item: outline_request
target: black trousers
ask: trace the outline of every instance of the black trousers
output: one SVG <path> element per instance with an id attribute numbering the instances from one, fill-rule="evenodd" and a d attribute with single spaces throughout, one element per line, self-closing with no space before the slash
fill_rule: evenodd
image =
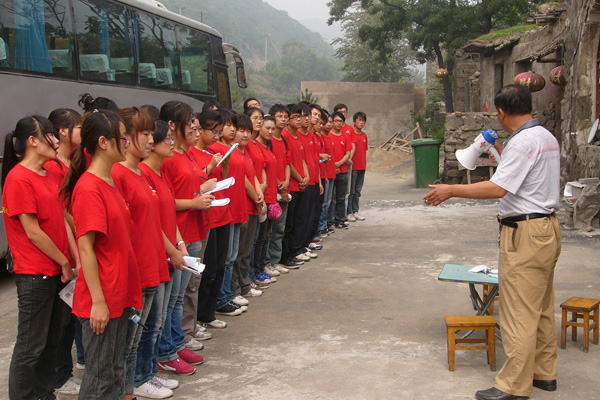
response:
<path id="1" fill-rule="evenodd" d="M 228 251 L 230 229 L 230 225 L 227 224 L 216 228 L 211 228 L 207 242 L 203 262 L 206 266 L 202 276 L 198 291 L 198 298 L 197 319 L 201 322 L 212 322 L 215 318 L 215 311 L 217 307 L 217 301 L 223 280 Z"/>

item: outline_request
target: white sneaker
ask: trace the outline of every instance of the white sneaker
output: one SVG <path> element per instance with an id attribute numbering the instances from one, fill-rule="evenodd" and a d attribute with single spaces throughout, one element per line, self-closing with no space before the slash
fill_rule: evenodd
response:
<path id="1" fill-rule="evenodd" d="M 306 255 L 301 253 L 302 254 L 297 255 L 295 258 L 302 261 L 308 261 L 312 258 Z"/>
<path id="2" fill-rule="evenodd" d="M 268 275 L 275 276 L 279 276 L 281 275 L 280 272 L 275 269 L 274 269 L 270 264 L 265 267 L 265 271 Z"/>
<path id="3" fill-rule="evenodd" d="M 348 214 L 347 217 L 347 221 L 352 222 L 356 222 L 357 220 L 354 216 L 354 214 Z"/>
<path id="4" fill-rule="evenodd" d="M 303 254 L 311 259 L 314 259 L 318 257 L 318 254 L 311 251 L 307 251 L 307 252 Z"/>
<path id="5" fill-rule="evenodd" d="M 251 288 L 249 292 L 248 291 L 247 296 L 252 297 L 258 297 L 262 295 L 264 293 L 260 290 L 259 290 Z"/>
<path id="6" fill-rule="evenodd" d="M 289 269 L 284 266 L 283 265 L 278 263 L 273 266 L 278 272 L 283 273 L 289 273 Z"/>
<path id="7" fill-rule="evenodd" d="M 85 370 L 85 364 L 82 364 L 77 362 L 76 365 L 76 369 L 81 370 Z"/>
<path id="8" fill-rule="evenodd" d="M 246 306 L 250 303 L 249 302 L 247 299 L 240 295 L 237 295 L 232 301 L 239 306 Z"/>
<path id="9" fill-rule="evenodd" d="M 212 333 L 204 331 L 198 330 L 194 335 L 194 339 L 196 339 L 198 341 L 208 340 L 212 338 Z"/>
<path id="10" fill-rule="evenodd" d="M 365 219 L 366 218 L 362 216 L 357 212 L 353 214 L 354 218 L 358 221 L 364 221 Z"/>
<path id="11" fill-rule="evenodd" d="M 171 379 L 164 375 L 159 373 L 158 373 L 153 377 L 152 381 L 158 382 L 162 386 L 172 390 L 178 387 L 179 387 L 179 381 L 175 380 L 176 379 Z"/>
<path id="12" fill-rule="evenodd" d="M 170 388 L 164 387 L 153 379 L 146 382 L 139 387 L 135 388 L 134 386 L 134 395 L 137 396 L 154 399 L 163 399 L 167 398 L 172 397 L 174 393 Z"/>
<path id="13" fill-rule="evenodd" d="M 207 330 L 207 328 L 203 326 L 202 325 L 202 324 L 198 322 L 197 321 L 196 326 L 200 332 L 206 332 Z"/>
<path id="14" fill-rule="evenodd" d="M 185 347 L 190 350 L 195 351 L 202 350 L 204 347 L 205 346 L 194 338 L 191 338 L 186 344 L 185 342 Z"/>
<path id="15" fill-rule="evenodd" d="M 203 323 L 204 326 L 208 328 L 223 329 L 227 327 L 227 323 L 221 320 L 216 319 L 208 323 Z"/>
<path id="16" fill-rule="evenodd" d="M 80 384 L 77 383 L 74 377 L 70 377 L 59 389 L 54 390 L 58 393 L 64 394 L 67 395 L 78 395 L 79 393 L 80 388 Z"/>

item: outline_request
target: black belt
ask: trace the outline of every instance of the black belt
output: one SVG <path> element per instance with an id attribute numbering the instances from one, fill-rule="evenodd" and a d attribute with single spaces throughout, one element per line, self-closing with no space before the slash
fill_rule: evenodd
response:
<path id="1" fill-rule="evenodd" d="M 499 223 L 502 225 L 508 226 L 513 228 L 517 228 L 518 226 L 517 222 L 522 221 L 529 219 L 534 219 L 551 217 L 555 215 L 555 213 L 548 214 L 538 213 L 533 213 L 529 214 L 525 214 L 507 217 L 503 218 L 497 217 Z"/>

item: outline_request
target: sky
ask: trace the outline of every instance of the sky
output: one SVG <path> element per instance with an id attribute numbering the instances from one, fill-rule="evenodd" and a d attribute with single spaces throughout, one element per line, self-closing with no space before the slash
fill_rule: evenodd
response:
<path id="1" fill-rule="evenodd" d="M 267 3 L 277 9 L 287 11 L 289 16 L 299 21 L 311 30 L 319 33 L 329 42 L 335 38 L 342 36 L 342 32 L 338 23 L 331 26 L 326 25 L 329 17 L 329 10 L 326 0 L 304 0 L 300 1 L 288 0 L 263 0 Z"/>

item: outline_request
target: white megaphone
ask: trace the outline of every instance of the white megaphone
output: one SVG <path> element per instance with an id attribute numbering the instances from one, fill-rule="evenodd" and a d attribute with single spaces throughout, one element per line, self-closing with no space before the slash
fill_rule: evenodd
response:
<path id="1" fill-rule="evenodd" d="M 467 169 L 472 170 L 476 169 L 476 161 L 483 152 L 487 152 L 491 160 L 498 162 L 500 161 L 500 155 L 494 147 L 495 142 L 498 137 L 497 133 L 490 129 L 481 132 L 477 137 L 472 145 L 465 149 L 459 150 L 456 151 L 456 157 L 460 164 Z"/>

